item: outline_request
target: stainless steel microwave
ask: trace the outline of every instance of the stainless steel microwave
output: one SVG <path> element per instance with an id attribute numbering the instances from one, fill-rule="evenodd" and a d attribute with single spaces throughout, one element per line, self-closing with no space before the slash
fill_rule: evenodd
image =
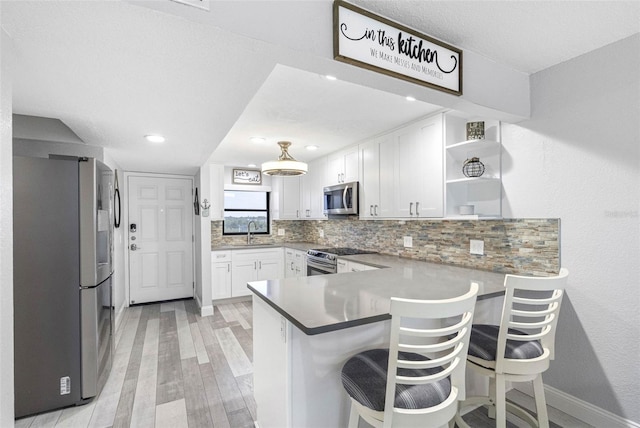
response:
<path id="1" fill-rule="evenodd" d="M 324 187 L 324 206 L 323 213 L 330 215 L 358 215 L 358 182 L 349 182 L 327 187 Z"/>

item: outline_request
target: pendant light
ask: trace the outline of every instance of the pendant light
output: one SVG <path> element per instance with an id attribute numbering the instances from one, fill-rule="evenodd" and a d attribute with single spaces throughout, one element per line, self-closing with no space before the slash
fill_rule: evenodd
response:
<path id="1" fill-rule="evenodd" d="M 277 161 L 270 161 L 262 164 L 262 173 L 269 175 L 284 176 L 294 176 L 306 174 L 308 170 L 308 167 L 306 163 L 297 161 L 288 153 L 288 148 L 291 144 L 291 142 L 285 141 L 277 142 L 281 149 L 281 154 Z"/>

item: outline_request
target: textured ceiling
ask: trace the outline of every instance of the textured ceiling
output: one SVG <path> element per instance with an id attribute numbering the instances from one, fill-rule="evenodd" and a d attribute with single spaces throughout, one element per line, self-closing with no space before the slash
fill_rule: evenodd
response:
<path id="1" fill-rule="evenodd" d="M 302 88 L 312 69 L 320 73 L 331 57 L 331 1 L 212 1 L 209 13 L 168 0 L 142 1 L 4 1 L 0 2 L 2 26 L 13 40 L 14 62 L 14 113 L 62 119 L 86 144 L 105 147 L 124 170 L 193 174 L 223 140 L 219 153 L 213 153 L 228 163 L 263 162 L 266 153 L 234 143 L 235 153 L 226 144 L 266 130 L 275 139 L 292 135 L 301 141 L 329 141 L 338 145 L 339 134 L 358 140 L 379 133 L 377 124 L 392 125 L 398 118 L 388 116 L 385 109 L 373 109 L 361 117 L 353 113 L 355 106 L 339 97 L 352 92 L 370 103 L 395 103 L 409 121 L 415 113 L 433 108 L 429 105 L 401 106 L 399 96 L 374 92 L 343 82 L 336 99 L 322 99 L 316 87 Z M 526 73 L 536 72 L 640 31 L 640 2 L 515 1 L 354 1 L 359 5 L 449 43 Z M 153 146 L 142 139 L 143 135 L 156 132 L 167 136 L 166 144 Z M 277 64 L 294 65 L 307 70 L 296 77 L 278 72 Z M 279 124 L 279 132 L 267 127 L 269 120 Z M 248 149 L 253 156 L 242 157 Z"/>

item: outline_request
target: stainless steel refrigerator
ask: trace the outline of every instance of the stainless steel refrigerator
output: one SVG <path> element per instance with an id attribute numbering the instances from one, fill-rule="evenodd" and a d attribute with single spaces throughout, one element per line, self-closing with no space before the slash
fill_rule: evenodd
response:
<path id="1" fill-rule="evenodd" d="M 15 412 L 16 418 L 86 402 L 99 393 L 109 374 L 113 352 L 112 258 L 113 252 L 113 173 L 106 165 L 92 158 L 35 158 L 15 156 L 13 160 L 14 194 L 14 300 Z"/>

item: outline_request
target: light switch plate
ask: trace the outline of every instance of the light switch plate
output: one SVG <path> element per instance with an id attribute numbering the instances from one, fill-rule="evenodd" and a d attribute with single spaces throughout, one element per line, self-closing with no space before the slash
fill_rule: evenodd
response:
<path id="1" fill-rule="evenodd" d="M 278 236 L 284 236 L 285 234 L 285 229 L 279 228 L 277 232 Z"/>
<path id="2" fill-rule="evenodd" d="M 403 239 L 404 243 L 404 247 L 408 247 L 406 248 L 412 247 L 412 237 L 410 236 L 405 236 Z"/>
<path id="3" fill-rule="evenodd" d="M 484 255 L 484 241 L 482 240 L 472 240 L 474 239 L 470 240 L 470 253 L 473 254 L 480 255 Z"/>

